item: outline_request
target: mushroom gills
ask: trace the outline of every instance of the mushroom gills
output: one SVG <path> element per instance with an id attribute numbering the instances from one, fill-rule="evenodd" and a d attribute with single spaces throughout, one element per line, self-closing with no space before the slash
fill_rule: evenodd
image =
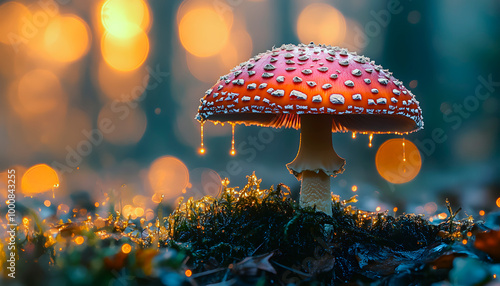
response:
<path id="1" fill-rule="evenodd" d="M 203 120 L 200 124 L 200 147 L 198 152 L 202 155 L 205 153 L 204 142 L 204 122 Z"/>

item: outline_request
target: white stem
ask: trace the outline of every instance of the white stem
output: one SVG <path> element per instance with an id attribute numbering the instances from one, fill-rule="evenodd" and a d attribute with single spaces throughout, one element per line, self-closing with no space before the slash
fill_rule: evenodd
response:
<path id="1" fill-rule="evenodd" d="M 330 177 L 343 172 L 345 163 L 345 160 L 337 155 L 333 148 L 331 135 L 332 131 L 332 117 L 328 115 L 303 115 L 301 118 L 301 136 L 299 150 L 297 156 L 291 163 L 287 164 L 288 169 L 296 176 L 298 180 L 302 180 L 302 185 L 300 202 L 301 206 L 312 206 L 316 205 L 316 209 L 331 215 Z"/>
<path id="2" fill-rule="evenodd" d="M 301 184 L 300 201 L 300 207 L 312 207 L 316 206 L 316 210 L 321 211 L 331 216 L 332 214 L 332 206 L 331 204 L 332 200 L 330 190 L 330 177 L 321 171 L 318 173 L 311 171 L 306 170 L 302 174 Z"/>

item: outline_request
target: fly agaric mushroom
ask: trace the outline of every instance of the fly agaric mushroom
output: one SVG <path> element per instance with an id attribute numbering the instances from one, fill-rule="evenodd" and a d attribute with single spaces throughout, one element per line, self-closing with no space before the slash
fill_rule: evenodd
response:
<path id="1" fill-rule="evenodd" d="M 300 144 L 297 156 L 287 167 L 301 183 L 300 205 L 313 207 L 329 215 L 332 214 L 330 178 L 344 171 L 345 160 L 337 155 L 333 148 L 331 132 L 347 132 L 372 133 L 408 133 L 422 129 L 423 123 L 419 103 L 411 92 L 387 70 L 376 64 L 368 58 L 342 48 L 312 44 L 284 45 L 256 56 L 234 68 L 230 73 L 222 77 L 203 97 L 196 117 L 202 124 L 207 120 L 215 122 L 301 129 Z"/>

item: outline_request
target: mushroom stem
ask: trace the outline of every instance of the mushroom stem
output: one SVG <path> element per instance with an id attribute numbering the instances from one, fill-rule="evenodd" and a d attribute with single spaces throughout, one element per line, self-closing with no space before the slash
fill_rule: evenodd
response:
<path id="1" fill-rule="evenodd" d="M 333 176 L 344 171 L 345 160 L 337 155 L 333 148 L 331 135 L 332 131 L 332 117 L 329 115 L 301 115 L 301 133 L 299 150 L 297 156 L 291 163 L 287 164 L 287 168 L 295 175 L 297 179 L 302 181 L 301 184 L 300 205 L 303 207 L 310 206 L 316 206 L 316 209 L 330 215 L 332 214 L 331 204 L 330 183 L 330 176 Z"/>

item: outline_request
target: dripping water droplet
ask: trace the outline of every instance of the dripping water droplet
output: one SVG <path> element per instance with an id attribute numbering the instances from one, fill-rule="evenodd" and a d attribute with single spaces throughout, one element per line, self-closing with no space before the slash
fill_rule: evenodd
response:
<path id="1" fill-rule="evenodd" d="M 355 139 L 356 137 L 356 132 L 353 132 L 352 134 L 352 138 Z"/>
<path id="2" fill-rule="evenodd" d="M 371 148 L 372 147 L 373 133 L 370 133 L 369 138 L 369 147 Z"/>
<path id="3" fill-rule="evenodd" d="M 402 145 L 403 149 L 403 162 L 406 162 L 405 146 L 405 138 L 403 137 Z"/>
<path id="4" fill-rule="evenodd" d="M 235 124 L 233 123 L 229 123 L 231 124 L 232 132 L 232 137 L 231 146 L 230 155 L 234 156 L 236 155 L 235 146 L 234 147 L 235 143 L 235 138 L 234 140 L 235 132 Z"/>
<path id="5" fill-rule="evenodd" d="M 202 155 L 205 153 L 204 142 L 204 123 L 203 121 L 200 125 L 201 142 L 199 150 L 199 154 L 203 154 Z"/>

